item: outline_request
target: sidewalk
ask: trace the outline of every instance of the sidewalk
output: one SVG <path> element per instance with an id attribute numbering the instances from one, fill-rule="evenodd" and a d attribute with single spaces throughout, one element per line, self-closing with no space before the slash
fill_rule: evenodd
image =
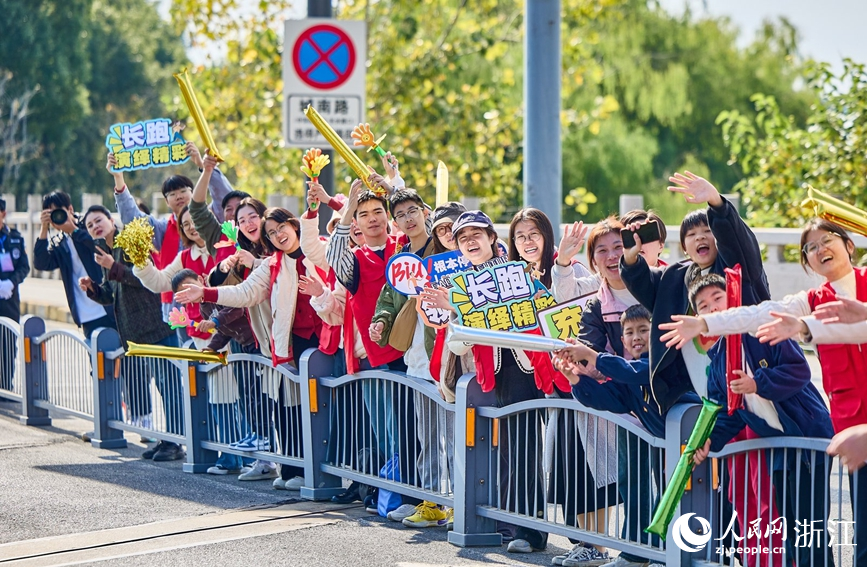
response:
<path id="1" fill-rule="evenodd" d="M 21 316 L 29 314 L 38 316 L 46 320 L 55 321 L 74 325 L 68 306 L 63 282 L 58 279 L 44 279 L 31 277 L 25 279 L 19 290 L 21 301 Z"/>
<path id="2" fill-rule="evenodd" d="M 0 494 L 0 561 L 3 565 L 34 566 L 79 564 L 110 565 L 267 565 L 347 567 L 390 565 L 436 567 L 450 565 L 550 565 L 552 557 L 572 547 L 564 537 L 551 536 L 547 552 L 527 555 L 509 555 L 504 547 L 460 549 L 447 543 L 445 528 L 413 530 L 366 512 L 358 503 L 351 506 L 299 501 L 297 492 L 273 491 L 270 481 L 240 482 L 232 476 L 193 475 L 182 472 L 181 461 L 160 464 L 142 460 L 138 435 L 128 435 L 129 448 L 121 450 L 97 450 L 73 436 L 89 428 L 89 422 L 55 417 L 52 427 L 39 428 L 20 426 L 9 402 L 0 402 Z"/>

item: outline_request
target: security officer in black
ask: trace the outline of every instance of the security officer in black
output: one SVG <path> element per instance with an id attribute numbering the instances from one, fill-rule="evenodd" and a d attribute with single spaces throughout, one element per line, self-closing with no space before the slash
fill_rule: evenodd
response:
<path id="1" fill-rule="evenodd" d="M 24 240 L 19 232 L 6 226 L 6 202 L 0 197 L 0 317 L 7 317 L 17 322 L 20 316 L 20 300 L 18 287 L 28 275 L 30 268 L 26 252 Z M 15 356 L 15 343 L 10 333 L 4 329 L 0 330 L 0 389 L 11 390 Z"/>

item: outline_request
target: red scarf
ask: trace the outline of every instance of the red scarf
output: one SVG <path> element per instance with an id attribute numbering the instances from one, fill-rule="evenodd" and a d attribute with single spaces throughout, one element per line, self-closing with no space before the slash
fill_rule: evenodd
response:
<path id="1" fill-rule="evenodd" d="M 169 219 L 159 252 L 155 259 L 157 268 L 161 270 L 170 265 L 174 260 L 179 252 L 180 244 L 180 236 L 178 224 L 173 213 Z M 173 292 L 163 292 L 161 296 L 162 303 L 169 304 L 173 301 Z"/>
<path id="2" fill-rule="evenodd" d="M 525 351 L 534 370 L 534 377 L 537 388 L 547 394 L 553 394 L 555 384 L 562 392 L 571 392 L 571 386 L 567 379 L 559 372 L 555 370 L 548 353 L 535 351 Z M 476 379 L 483 392 L 489 392 L 493 390 L 496 384 L 496 379 L 493 347 L 484 345 L 476 345 L 472 347 L 473 357 L 476 367 Z M 441 378 L 441 362 L 443 351 L 445 347 L 446 329 L 438 329 L 430 363 L 431 374 L 438 382 Z M 526 334 L 541 335 L 541 330 L 537 329 L 525 332 Z"/>

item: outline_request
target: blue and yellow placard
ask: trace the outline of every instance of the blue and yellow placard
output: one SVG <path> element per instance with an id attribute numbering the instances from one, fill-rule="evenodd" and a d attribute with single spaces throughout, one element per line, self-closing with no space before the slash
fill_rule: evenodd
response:
<path id="1" fill-rule="evenodd" d="M 536 329 L 539 325 L 534 300 L 537 290 L 536 285 L 527 270 L 527 264 L 523 262 L 506 262 L 476 271 L 463 272 L 451 277 L 450 301 L 458 314 L 459 323 L 464 326 L 505 331 L 525 331 Z"/>
<path id="2" fill-rule="evenodd" d="M 114 168 L 115 171 L 134 171 L 156 167 L 162 167 L 184 163 L 189 159 L 185 148 L 186 142 L 181 134 L 184 125 L 177 123 L 173 125 L 171 119 L 159 118 L 135 123 L 120 123 L 112 126 L 106 140 L 106 146 L 115 156 L 117 164 Z"/>

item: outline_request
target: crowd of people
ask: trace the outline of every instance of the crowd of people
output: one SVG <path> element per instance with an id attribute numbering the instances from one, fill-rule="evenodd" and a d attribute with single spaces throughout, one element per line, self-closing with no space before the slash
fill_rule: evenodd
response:
<path id="1" fill-rule="evenodd" d="M 486 214 L 451 201 L 433 209 L 405 182 L 391 153 L 381 160 L 386 174 L 353 181 L 347 195 L 329 195 L 319 183 L 308 181 L 307 205 L 300 216 L 233 189 L 213 157 L 188 143 L 187 151 L 200 172 L 197 182 L 180 174 L 166 178 L 161 190 L 171 214 L 163 218 L 143 212 L 110 153 L 106 168 L 113 177 L 116 208 L 124 225 L 142 216 L 153 228 L 153 261 L 136 267 L 114 243 L 119 231 L 108 208 L 96 205 L 77 215 L 66 193 L 58 190 L 43 198 L 42 229 L 32 252 L 38 270 L 60 270 L 72 318 L 89 340 L 97 328 L 116 328 L 123 342 L 177 347 L 192 339 L 194 348 L 262 355 L 276 364 L 294 364 L 311 347 L 333 356 L 335 377 L 369 368 L 396 371 L 434 384 L 446 403 L 454 403 L 457 378 L 470 371 L 500 407 L 544 397 L 540 384 L 567 385 L 551 395 L 576 399 L 589 408 L 633 416 L 653 436 L 664 437 L 665 414 L 677 403 L 711 398 L 724 406 L 708 443 L 695 454 L 696 463 L 733 441 L 774 436 L 834 437 L 828 450 L 853 472 L 867 461 L 867 390 L 858 380 L 867 370 L 867 269 L 853 267 L 854 243 L 844 228 L 819 218 L 805 224 L 801 238 L 801 264 L 827 280 L 823 286 L 772 302 L 758 241 L 736 210 L 709 181 L 688 172 L 672 176 L 669 190 L 700 206 L 680 222 L 680 244 L 688 260 L 667 266 L 659 257 L 666 242 L 665 223 L 652 211 L 639 210 L 598 220 L 590 230 L 581 223 L 570 224 L 558 240 L 555 225 L 538 209 L 523 208 L 513 216 L 505 243 Z M 561 414 L 547 425 L 555 440 L 557 472 L 531 465 L 543 461 L 537 423 L 515 417 L 502 420 L 500 445 L 502 507 L 534 517 L 548 504 L 560 505 L 568 521 L 586 530 L 604 532 L 611 507 L 624 503 L 623 538 L 660 545 L 643 533 L 664 483 L 661 452 L 621 427 L 588 433 L 588 424 Z M 498 258 L 527 262 L 533 276 L 561 302 L 590 294 L 573 344 L 553 354 L 448 341 L 447 332 L 425 325 L 415 303 L 421 300 L 454 313 L 445 288 L 427 286 L 417 298 L 405 297 L 386 284 L 386 266 L 391 256 L 405 251 L 423 258 L 455 249 L 477 270 Z M 437 491 L 440 477 L 454 478 L 454 416 L 419 393 L 406 402 L 412 416 L 373 415 L 395 401 L 383 392 L 367 388 L 362 393 L 381 455 L 401 454 L 407 441 L 398 431 L 414 431 L 417 459 L 399 462 L 404 475 L 413 470 L 420 488 Z M 763 494 L 748 483 L 726 495 L 742 519 L 773 507 L 788 520 L 786 544 L 804 565 L 833 560 L 825 547 L 793 548 L 796 508 L 809 500 L 815 523 L 823 524 L 828 503 L 827 482 L 829 473 L 821 459 L 793 458 L 767 464 L 774 489 Z M 247 386 L 211 414 L 216 421 L 248 422 L 251 403 L 264 418 L 249 426 L 233 446 L 248 451 L 274 449 L 276 435 L 285 454 L 302 418 L 290 384 Z M 30 270 L 22 236 L 5 225 L 5 203 L 0 199 L 0 316 L 19 319 L 18 288 Z M 304 485 L 303 470 L 223 453 L 208 474 L 239 474 L 239 480 L 272 480 L 275 489 L 296 490 Z M 157 384 L 169 433 L 181 434 L 184 420 L 175 395 L 182 377 L 175 370 L 128 356 L 122 373 Z M 566 567 L 649 565 L 649 559 L 623 552 L 614 559 L 606 548 L 575 540 L 573 549 L 553 561 Z M 387 518 L 417 528 L 450 525 L 454 513 L 433 502 L 405 499 Z M 856 525 L 856 565 L 867 567 L 867 477 L 856 475 L 850 478 Z M 546 549 L 546 532 L 499 523 L 509 552 L 526 553 Z M 153 410 L 147 384 L 125 386 L 125 403 L 130 420 L 148 429 Z M 729 387 L 726 371 L 726 335 L 742 334 L 745 365 Z M 798 341 L 817 344 L 828 407 L 816 386 Z M 743 306 L 728 309 L 724 271 L 741 265 Z M 143 458 L 159 461 L 183 459 L 184 447 L 163 440 L 142 453 Z M 173 331 L 167 323 L 171 308 L 184 305 L 193 325 Z M 349 503 L 363 496 L 355 482 L 333 500 Z M 0 388 L 10 388 L 13 370 L 5 358 L 0 371 Z M 728 390 L 744 396 L 744 405 L 728 415 Z M 642 243 L 639 230 L 655 222 L 658 238 Z M 319 215 L 331 215 L 327 237 L 320 237 Z M 237 227 L 237 242 L 227 242 L 224 220 Z M 734 461 L 725 473 L 734 478 L 740 470 Z M 551 490 L 558 482 L 581 490 Z M 634 245 L 624 245 L 625 232 L 632 232 Z M 586 265 L 577 258 L 586 247 Z M 762 564 L 781 564 L 769 556 Z"/>

